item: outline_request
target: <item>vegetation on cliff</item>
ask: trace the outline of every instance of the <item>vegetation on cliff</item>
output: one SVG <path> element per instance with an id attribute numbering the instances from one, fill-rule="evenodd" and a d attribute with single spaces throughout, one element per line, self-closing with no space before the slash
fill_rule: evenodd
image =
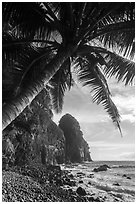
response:
<path id="1" fill-rule="evenodd" d="M 60 163 L 64 162 L 64 141 L 65 139 L 62 131 L 52 120 L 51 102 L 48 91 L 44 89 L 33 101 L 30 106 L 25 109 L 16 120 L 11 123 L 11 125 L 6 128 L 3 132 L 3 168 L 6 165 L 23 165 L 32 162 L 36 161 L 40 163 L 47 164 L 55 164 L 56 160 Z"/>
<path id="2" fill-rule="evenodd" d="M 60 119 L 59 123 L 59 127 L 63 130 L 66 141 L 65 142 L 65 157 L 67 162 L 78 162 L 87 161 L 91 161 L 90 153 L 89 151 L 89 147 L 86 141 L 84 140 L 82 130 L 81 132 L 80 126 L 78 122 L 74 117 L 69 114 L 66 114 Z"/>

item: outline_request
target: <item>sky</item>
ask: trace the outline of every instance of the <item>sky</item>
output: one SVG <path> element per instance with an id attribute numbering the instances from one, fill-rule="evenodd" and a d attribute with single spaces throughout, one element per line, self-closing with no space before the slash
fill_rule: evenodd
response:
<path id="1" fill-rule="evenodd" d="M 118 83 L 113 79 L 109 80 L 108 82 L 110 90 L 112 94 L 112 99 L 116 105 L 118 109 L 121 116 L 121 125 L 123 136 L 122 138 L 119 131 L 115 126 L 105 110 L 104 110 L 102 105 L 97 105 L 92 102 L 92 98 L 89 92 L 91 90 L 87 87 L 83 87 L 77 82 L 75 86 L 68 92 L 66 94 L 64 99 L 64 103 L 63 110 L 61 114 L 54 114 L 53 120 L 58 124 L 59 120 L 64 114 L 68 113 L 75 117 L 79 123 L 82 131 L 84 135 L 84 139 L 88 142 L 90 149 L 91 157 L 94 161 L 99 160 L 135 160 L 135 92 L 135 86 L 127 86 L 125 87 L 123 83 Z"/>

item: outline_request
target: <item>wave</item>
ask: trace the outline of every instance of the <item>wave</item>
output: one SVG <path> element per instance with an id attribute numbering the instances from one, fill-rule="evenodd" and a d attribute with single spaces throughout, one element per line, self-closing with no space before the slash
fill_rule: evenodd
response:
<path id="1" fill-rule="evenodd" d="M 97 183 L 93 185 L 96 187 L 94 188 L 97 188 L 101 190 L 107 191 L 111 191 L 119 193 L 129 194 L 133 196 L 135 195 L 135 191 L 133 190 L 122 188 L 117 188 L 112 186 L 106 185 L 101 185 Z"/>
<path id="2" fill-rule="evenodd" d="M 111 168 L 135 168 L 134 164 L 133 166 L 125 165 L 124 165 L 112 165 Z"/>

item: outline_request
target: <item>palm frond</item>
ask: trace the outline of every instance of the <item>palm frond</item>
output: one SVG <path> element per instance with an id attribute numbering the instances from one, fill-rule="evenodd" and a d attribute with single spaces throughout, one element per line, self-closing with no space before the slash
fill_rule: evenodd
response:
<path id="1" fill-rule="evenodd" d="M 27 47 L 23 49 L 20 52 L 20 56 L 18 53 L 18 58 L 15 58 L 11 65 L 7 61 L 11 59 L 5 60 L 3 62 L 3 94 L 7 97 L 4 97 L 4 100 L 7 101 L 12 98 L 13 98 L 19 94 L 21 90 L 26 88 L 29 84 L 36 80 L 39 75 L 42 74 L 43 70 L 44 69 L 46 64 L 52 59 L 55 54 L 55 49 L 48 47 L 41 48 L 30 46 L 32 47 L 27 46 Z M 8 82 L 10 82 L 10 86 L 6 86 Z M 9 92 L 11 94 L 6 94 Z"/>
<path id="2" fill-rule="evenodd" d="M 50 92 L 52 100 L 52 106 L 54 110 L 58 113 L 60 113 L 62 111 L 64 99 L 65 92 L 70 89 L 73 84 L 73 81 L 71 73 L 71 65 L 70 58 L 68 58 L 61 67 L 61 68 L 54 76 L 50 82 L 51 83 L 53 87 L 51 88 Z"/>
<path id="3" fill-rule="evenodd" d="M 122 3 L 99 3 L 91 8 L 89 17 L 86 16 L 84 21 L 83 22 L 83 37 L 82 41 L 85 42 L 93 41 L 95 38 L 95 42 L 98 43 L 98 41 L 106 48 L 110 48 L 112 49 L 119 54 L 123 54 L 124 57 L 130 57 L 130 59 L 133 59 L 134 48 L 135 34 L 135 12 L 134 3 L 125 3 L 120 2 Z"/>
<path id="4" fill-rule="evenodd" d="M 118 23 L 107 26 L 100 30 L 97 35 L 99 36 L 98 39 L 102 44 L 104 47 L 109 48 L 110 48 L 116 52 L 117 52 L 117 54 L 123 55 L 123 56 L 128 58 L 133 59 L 134 55 L 133 56 L 134 51 L 135 37 L 135 21 L 131 22 Z"/>
<path id="5" fill-rule="evenodd" d="M 108 77 L 110 77 L 115 76 L 118 81 L 122 81 L 121 80 L 126 84 L 124 85 L 132 85 L 133 81 L 134 83 L 135 71 L 135 64 L 134 62 L 119 55 L 104 48 L 100 47 L 87 45 L 83 45 L 78 48 L 77 53 L 78 56 L 82 56 L 93 53 L 97 58 L 95 59 L 98 59 L 98 63 L 102 66 L 103 66 L 104 74 Z"/>
<path id="6" fill-rule="evenodd" d="M 98 59 L 96 59 L 94 55 L 90 55 L 90 57 L 83 59 L 78 58 L 79 67 L 78 72 L 78 78 L 81 83 L 82 81 L 83 86 L 90 86 L 92 90 L 93 91 L 90 91 L 94 93 L 92 97 L 93 97 L 93 102 L 95 102 L 98 104 L 102 104 L 104 108 L 107 112 L 111 118 L 113 122 L 118 128 L 122 136 L 122 134 L 120 126 L 120 116 L 117 108 L 113 102 L 110 96 L 111 96 L 108 86 L 107 82 L 98 64 L 97 65 Z"/>
<path id="7" fill-rule="evenodd" d="M 52 31 L 56 30 L 56 25 L 51 19 L 51 22 L 48 18 L 48 14 L 44 8 L 43 7 L 41 3 L 31 2 L 20 2 L 3 2 L 3 25 L 8 24 L 12 25 L 12 32 L 14 32 L 17 36 L 21 37 L 20 36 L 26 37 L 31 39 L 35 37 L 35 38 L 44 39 L 49 39 Z"/>
<path id="8" fill-rule="evenodd" d="M 132 85 L 134 81 L 135 73 L 135 64 L 134 62 L 124 58 L 114 53 L 110 53 L 109 51 L 109 54 L 105 56 L 107 63 L 107 67 L 104 67 L 104 72 L 108 78 L 109 77 L 115 76 L 118 81 L 122 81 L 125 82 L 125 85 Z"/>

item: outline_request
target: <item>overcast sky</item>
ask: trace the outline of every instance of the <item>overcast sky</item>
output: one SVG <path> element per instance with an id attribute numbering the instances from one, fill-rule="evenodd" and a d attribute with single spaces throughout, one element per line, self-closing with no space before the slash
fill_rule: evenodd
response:
<path id="1" fill-rule="evenodd" d="M 68 113 L 75 117 L 80 124 L 82 132 L 83 130 L 85 140 L 87 141 L 90 147 L 91 156 L 93 160 L 134 160 L 135 158 L 135 109 L 135 99 L 134 95 L 135 87 L 127 86 L 125 87 L 123 83 L 116 83 L 112 78 L 109 82 L 109 86 L 113 97 L 112 98 L 117 106 L 121 116 L 121 126 L 123 134 L 123 137 L 121 137 L 119 132 L 114 125 L 104 109 L 103 109 L 102 105 L 97 105 L 94 103 L 92 103 L 92 99 L 89 93 L 89 88 L 81 88 L 81 85 L 77 84 L 70 91 L 66 93 L 62 114 L 55 115 L 54 120 L 57 124 L 60 119 L 64 114 Z"/>

